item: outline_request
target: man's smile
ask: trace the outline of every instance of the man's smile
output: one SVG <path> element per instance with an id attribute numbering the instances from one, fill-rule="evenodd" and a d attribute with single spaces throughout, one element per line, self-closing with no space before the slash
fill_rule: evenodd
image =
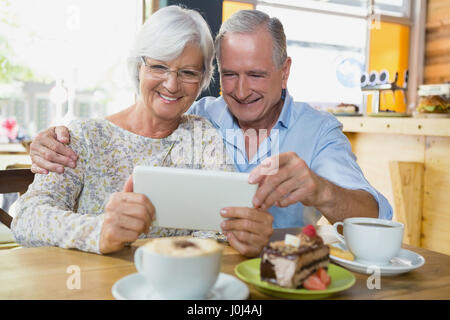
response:
<path id="1" fill-rule="evenodd" d="M 262 99 L 262 97 L 259 97 L 252 99 L 241 100 L 235 97 L 236 96 L 231 96 L 238 104 L 243 105 L 250 105 L 255 103 Z"/>

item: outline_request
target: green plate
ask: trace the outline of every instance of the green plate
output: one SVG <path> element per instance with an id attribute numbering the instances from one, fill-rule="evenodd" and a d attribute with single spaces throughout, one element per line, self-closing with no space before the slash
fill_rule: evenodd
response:
<path id="1" fill-rule="evenodd" d="M 244 261 L 235 267 L 235 272 L 238 277 L 247 282 L 255 286 L 259 290 L 266 294 L 285 299 L 320 299 L 325 298 L 333 294 L 347 289 L 353 286 L 356 280 L 354 275 L 350 272 L 334 264 L 329 264 L 328 271 L 332 281 L 326 290 L 320 290 L 294 289 L 286 288 L 274 285 L 260 280 L 260 264 L 261 258 Z"/>

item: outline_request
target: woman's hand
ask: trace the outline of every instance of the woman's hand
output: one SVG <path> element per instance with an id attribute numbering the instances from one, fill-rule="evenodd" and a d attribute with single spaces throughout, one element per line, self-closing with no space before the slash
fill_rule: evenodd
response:
<path id="1" fill-rule="evenodd" d="M 65 144 L 70 144 L 70 135 L 67 127 L 61 126 L 59 127 L 50 127 L 50 128 L 40 132 L 33 141 L 30 146 L 30 155 L 32 162 L 31 172 L 36 173 L 47 174 L 49 171 L 52 172 L 64 173 L 64 166 L 75 168 L 78 155 Z"/>
<path id="2" fill-rule="evenodd" d="M 121 192 L 113 193 L 110 197 L 108 202 L 105 207 L 105 216 L 100 236 L 100 252 L 103 254 L 111 253 L 120 250 L 127 242 L 133 242 L 138 239 L 139 235 L 143 233 L 147 233 L 155 216 L 155 209 L 152 203 L 145 195 L 141 194 L 133 193 L 133 184 L 131 175 Z"/>
<path id="3" fill-rule="evenodd" d="M 227 208 L 224 208 L 221 212 L 222 217 L 230 219 L 223 221 L 221 225 L 223 233 L 227 236 L 228 241 L 231 246 L 242 254 L 248 257 L 254 257 L 260 254 L 265 245 L 267 245 L 273 232 L 272 224 L 273 222 L 273 217 L 269 212 L 259 209 L 243 207 L 231 207 Z"/>

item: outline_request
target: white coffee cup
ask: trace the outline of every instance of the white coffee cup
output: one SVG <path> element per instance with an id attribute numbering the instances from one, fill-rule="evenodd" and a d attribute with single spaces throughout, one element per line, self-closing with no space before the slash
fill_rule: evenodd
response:
<path id="1" fill-rule="evenodd" d="M 346 245 L 349 250 L 353 253 L 356 261 L 362 263 L 370 265 L 386 265 L 400 251 L 403 237 L 404 225 L 398 222 L 388 220 L 372 218 L 346 218 L 343 222 L 338 222 L 333 225 L 334 232 L 339 241 Z M 337 228 L 341 224 L 343 227 L 344 238 L 339 234 Z"/>
<path id="2" fill-rule="evenodd" d="M 205 299 L 208 293 L 214 285 L 220 272 L 222 252 L 224 247 L 216 241 L 212 239 L 201 239 L 190 237 L 169 237 L 153 239 L 136 250 L 134 258 L 136 267 L 138 271 L 146 280 L 148 284 L 157 294 L 157 298 L 170 300 L 173 299 L 180 300 Z M 188 243 L 195 244 L 184 247 L 179 243 Z"/>

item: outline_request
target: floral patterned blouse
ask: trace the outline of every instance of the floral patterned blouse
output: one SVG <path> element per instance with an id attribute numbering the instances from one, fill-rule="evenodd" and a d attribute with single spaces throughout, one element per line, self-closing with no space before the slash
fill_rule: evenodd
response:
<path id="1" fill-rule="evenodd" d="M 25 246 L 55 246 L 99 253 L 99 243 L 105 206 L 113 192 L 120 192 L 136 165 L 161 166 L 210 170 L 235 171 L 233 163 L 229 161 L 220 135 L 208 120 L 192 115 L 184 115 L 178 128 L 168 137 L 161 139 L 154 139 L 138 135 L 119 127 L 105 119 L 92 119 L 72 122 L 69 126 L 71 137 L 70 147 L 79 155 L 76 169 L 66 168 L 64 174 L 52 173 L 46 175 L 36 174 L 33 182 L 26 193 L 19 198 L 10 209 L 14 217 L 11 228 L 16 241 Z M 149 233 L 140 237 L 156 237 L 191 234 L 192 230 L 171 229 L 152 227 Z"/>

